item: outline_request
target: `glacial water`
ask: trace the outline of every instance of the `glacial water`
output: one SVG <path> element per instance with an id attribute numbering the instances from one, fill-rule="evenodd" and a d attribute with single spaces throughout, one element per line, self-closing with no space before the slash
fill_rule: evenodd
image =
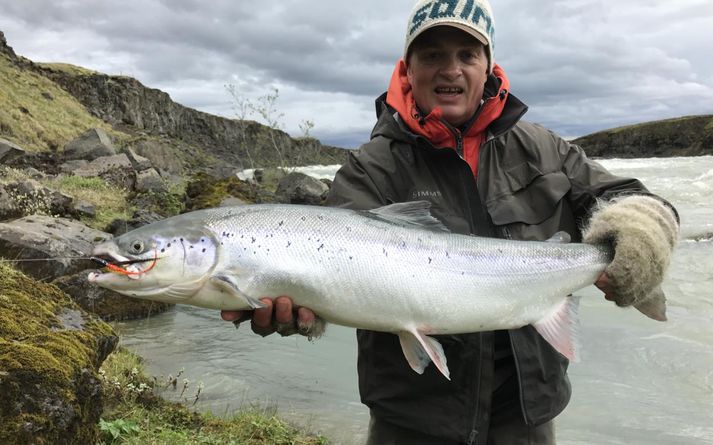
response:
<path id="1" fill-rule="evenodd" d="M 664 287 L 668 300 L 668 323 L 657 323 L 632 310 L 622 310 L 605 301 L 594 287 L 581 290 L 581 361 L 570 366 L 573 394 L 571 404 L 556 421 L 559 445 L 690 445 L 713 444 L 713 157 L 604 160 L 602 164 L 616 174 L 638 177 L 654 192 L 670 200 L 678 208 L 682 222 L 682 236 Z M 183 369 L 182 377 L 190 380 L 193 388 L 201 380 L 205 386 L 195 407 L 221 415 L 249 405 L 276 407 L 280 415 L 327 435 L 336 444 L 363 444 L 369 412 L 360 404 L 357 389 L 355 331 L 332 325 L 325 336 L 314 343 L 298 336 L 284 338 L 274 335 L 263 339 L 253 334 L 247 326 L 236 329 L 229 323 L 223 322 L 216 311 L 177 306 L 175 310 L 144 320 L 116 324 L 124 345 L 144 356 L 151 374 L 168 376 Z M 336 168 L 319 166 L 319 177 L 332 176 Z"/>

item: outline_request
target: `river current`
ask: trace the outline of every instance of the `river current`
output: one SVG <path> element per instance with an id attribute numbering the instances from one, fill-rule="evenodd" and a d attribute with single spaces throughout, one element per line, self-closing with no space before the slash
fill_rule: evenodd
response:
<path id="1" fill-rule="evenodd" d="M 668 299 L 668 322 L 660 323 L 647 319 L 635 310 L 621 309 L 604 300 L 594 286 L 581 290 L 581 361 L 570 366 L 573 394 L 570 405 L 556 420 L 558 445 L 606 444 L 611 445 L 713 445 L 713 156 L 688 158 L 614 159 L 600 162 L 613 173 L 640 178 L 650 190 L 675 204 L 682 220 L 681 240 L 663 287 Z M 221 320 L 218 312 L 179 306 L 168 312 L 143 320 L 115 324 L 123 345 L 145 357 L 149 373 L 164 377 L 182 370 L 181 378 L 190 380 L 193 389 L 199 380 L 204 386 L 196 408 L 222 416 L 245 406 L 276 407 L 279 414 L 311 430 L 322 432 L 335 444 L 363 444 L 369 413 L 359 401 L 356 370 L 356 343 L 354 330 L 331 325 L 323 338 L 313 342 L 298 336 L 284 338 L 274 335 L 263 339 L 251 333 L 249 325 L 237 329 Z M 329 177 L 337 168 L 320 166 L 312 170 L 316 176 Z"/>

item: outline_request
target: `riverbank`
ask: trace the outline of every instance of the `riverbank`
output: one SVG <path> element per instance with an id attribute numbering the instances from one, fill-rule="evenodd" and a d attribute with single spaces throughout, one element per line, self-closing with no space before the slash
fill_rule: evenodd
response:
<path id="1" fill-rule="evenodd" d="M 175 375 L 156 377 L 147 376 L 141 357 L 124 348 L 118 348 L 104 363 L 99 372 L 102 382 L 106 401 L 100 424 L 100 444 L 146 444 L 187 445 L 213 443 L 219 444 L 272 445 L 323 445 L 329 443 L 325 437 L 307 432 L 278 418 L 274 409 L 255 407 L 248 407 L 228 416 L 218 416 L 211 413 L 198 413 L 193 408 L 201 397 L 202 383 L 192 381 L 178 369 Z M 169 402 L 161 394 L 172 393 L 172 398 L 180 398 L 181 402 Z"/>

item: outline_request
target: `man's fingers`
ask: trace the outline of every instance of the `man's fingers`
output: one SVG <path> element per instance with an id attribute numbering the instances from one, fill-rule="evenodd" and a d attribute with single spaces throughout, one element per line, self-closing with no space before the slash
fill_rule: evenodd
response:
<path id="1" fill-rule="evenodd" d="M 310 310 L 304 307 L 300 307 L 297 312 L 298 316 L 298 327 L 300 332 L 309 332 L 312 328 L 314 324 L 315 318 L 315 314 Z"/>
<path id="2" fill-rule="evenodd" d="M 221 311 L 221 318 L 226 321 L 231 321 L 229 322 L 235 321 L 239 319 L 243 316 L 243 311 Z"/>
<path id="3" fill-rule="evenodd" d="M 254 314 L 252 320 L 253 325 L 259 328 L 271 328 L 272 322 L 273 303 L 271 299 L 267 298 L 263 298 L 259 300 L 266 305 L 261 308 L 255 309 Z"/>
<path id="4" fill-rule="evenodd" d="M 292 301 L 289 297 L 281 296 L 276 298 L 275 303 L 275 316 L 277 323 L 282 324 L 293 324 L 293 306 Z"/>

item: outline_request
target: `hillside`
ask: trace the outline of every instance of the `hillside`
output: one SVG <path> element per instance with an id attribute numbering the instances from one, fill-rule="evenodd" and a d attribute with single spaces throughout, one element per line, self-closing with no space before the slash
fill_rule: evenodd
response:
<path id="1" fill-rule="evenodd" d="M 133 148 L 138 144 L 146 144 L 177 159 L 189 170 L 234 170 L 240 168 L 342 163 L 344 159 L 343 149 L 323 145 L 314 138 L 292 138 L 286 133 L 255 122 L 229 119 L 201 112 L 176 103 L 165 92 L 147 87 L 131 77 L 107 75 L 67 64 L 40 64 L 16 55 L 0 30 L 0 77 L 7 80 L 0 92 L 0 137 L 15 143 L 29 151 L 44 151 L 61 152 L 68 142 L 90 128 L 101 128 L 108 132 L 119 146 Z"/>
<path id="2" fill-rule="evenodd" d="M 713 115 L 701 115 L 684 117 L 651 122 L 617 128 L 595 133 L 576 139 L 572 142 L 583 147 L 589 156 L 607 158 L 616 157 L 623 158 L 689 156 L 713 155 Z"/>

